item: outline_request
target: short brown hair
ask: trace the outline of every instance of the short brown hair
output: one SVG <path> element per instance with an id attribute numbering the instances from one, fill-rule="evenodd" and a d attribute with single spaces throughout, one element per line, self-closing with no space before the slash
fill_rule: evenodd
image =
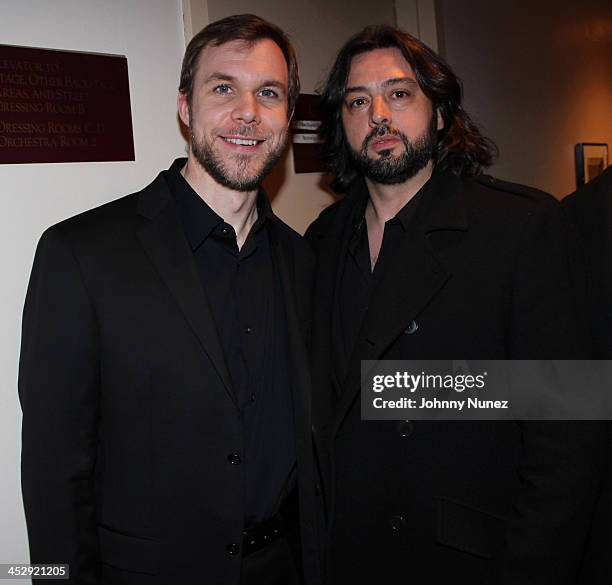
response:
<path id="1" fill-rule="evenodd" d="M 196 35 L 192 39 L 188 45 L 183 60 L 180 81 L 179 90 L 185 94 L 190 103 L 193 87 L 193 82 L 200 54 L 208 45 L 217 46 L 233 41 L 239 40 L 251 44 L 263 39 L 269 39 L 276 43 L 281 50 L 287 63 L 289 84 L 288 91 L 288 111 L 291 116 L 300 90 L 297 59 L 294 48 L 285 33 L 277 26 L 255 15 L 249 14 L 241 14 L 227 17 L 209 24 Z"/>

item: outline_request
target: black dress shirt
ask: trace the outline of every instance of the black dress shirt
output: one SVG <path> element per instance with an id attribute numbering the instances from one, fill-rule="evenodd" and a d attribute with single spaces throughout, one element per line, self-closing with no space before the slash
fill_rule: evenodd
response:
<path id="1" fill-rule="evenodd" d="M 296 457 L 292 400 L 289 380 L 285 310 L 279 279 L 279 271 L 275 270 L 270 225 L 275 219 L 265 193 L 259 192 L 257 200 L 258 217 L 239 251 L 234 229 L 212 210 L 179 173 L 186 160 L 180 158 L 166 173 L 166 178 L 176 202 L 187 240 L 193 252 L 207 300 L 214 318 L 244 425 L 244 446 L 237 463 L 245 466 L 244 504 L 246 526 L 266 520 L 277 512 L 283 494 L 288 492 Z"/>
<path id="2" fill-rule="evenodd" d="M 367 226 L 365 213 L 369 199 L 369 194 L 365 181 L 361 180 L 356 195 L 359 199 L 352 220 L 352 228 L 345 258 L 340 289 L 341 293 L 340 311 L 341 337 L 341 346 L 338 353 L 339 363 L 345 366 L 340 370 L 346 375 L 345 370 L 358 337 L 360 329 L 367 311 L 372 291 L 385 273 L 386 267 L 402 239 L 411 228 L 411 224 L 420 202 L 427 192 L 431 190 L 431 178 L 404 207 L 391 219 L 385 223 L 383 239 L 378 259 L 372 271 Z"/>

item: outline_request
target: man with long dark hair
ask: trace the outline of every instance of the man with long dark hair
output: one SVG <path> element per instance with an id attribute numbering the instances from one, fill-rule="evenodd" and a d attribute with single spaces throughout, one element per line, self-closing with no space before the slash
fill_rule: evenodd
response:
<path id="1" fill-rule="evenodd" d="M 318 255 L 314 333 L 315 409 L 317 445 L 324 474 L 328 516 L 327 566 L 333 585 L 362 585 L 375 583 L 534 584 L 571 583 L 577 573 L 601 470 L 603 431 L 582 423 L 544 422 L 502 422 L 362 421 L 360 403 L 360 360 L 397 359 L 537 359 L 587 356 L 588 335 L 578 313 L 577 287 L 568 262 L 569 239 L 557 201 L 542 192 L 482 176 L 482 170 L 491 164 L 495 150 L 461 107 L 461 84 L 446 63 L 418 40 L 389 26 L 372 26 L 350 39 L 337 56 L 322 94 L 324 153 L 333 177 L 333 187 L 346 196 L 323 212 L 306 233 Z"/>
<path id="2" fill-rule="evenodd" d="M 292 585 L 320 583 L 314 529 L 315 500 L 310 415 L 310 387 L 305 346 L 308 335 L 311 279 L 314 260 L 305 242 L 274 215 L 260 183 L 285 148 L 289 121 L 299 90 L 296 57 L 288 38 L 278 27 L 254 15 L 235 15 L 209 24 L 190 41 L 184 58 L 178 96 L 178 113 L 190 136 L 188 158 L 177 160 L 143 190 L 55 225 L 41 236 L 25 303 L 19 386 L 23 415 L 22 484 L 32 563 L 69 563 L 70 583 L 93 585 L 172 585 L 196 583 L 215 585 Z"/>

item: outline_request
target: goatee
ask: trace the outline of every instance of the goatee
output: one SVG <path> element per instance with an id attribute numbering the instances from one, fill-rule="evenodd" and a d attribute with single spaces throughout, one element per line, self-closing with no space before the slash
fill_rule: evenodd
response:
<path id="1" fill-rule="evenodd" d="M 379 184 L 397 184 L 402 183 L 416 175 L 419 171 L 425 167 L 432 158 L 437 144 L 437 116 L 434 114 L 425 133 L 412 142 L 404 133 L 385 124 L 376 127 L 367 135 L 359 152 L 349 148 L 354 164 L 366 177 Z M 367 152 L 370 144 L 374 139 L 384 135 L 393 135 L 401 139 L 404 145 L 404 152 L 400 155 L 393 155 L 392 149 L 380 151 L 379 157 L 375 159 L 370 157 Z"/>
<path id="2" fill-rule="evenodd" d="M 196 159 L 207 173 L 219 184 L 236 191 L 252 191 L 258 189 L 262 181 L 269 173 L 282 156 L 287 140 L 286 134 L 280 138 L 278 145 L 269 151 L 258 169 L 249 169 L 254 157 L 248 154 L 240 154 L 232 155 L 224 159 L 213 148 L 206 138 L 198 139 L 190 126 L 191 146 L 191 151 Z M 249 127 L 245 126 L 229 132 L 230 134 L 243 136 L 247 138 L 252 137 L 254 131 Z M 272 135 L 266 136 L 266 141 L 272 141 Z"/>

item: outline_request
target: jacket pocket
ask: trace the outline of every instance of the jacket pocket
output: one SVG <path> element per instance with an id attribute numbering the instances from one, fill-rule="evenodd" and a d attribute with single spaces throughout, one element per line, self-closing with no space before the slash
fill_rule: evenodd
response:
<path id="1" fill-rule="evenodd" d="M 125 535 L 109 529 L 98 524 L 98 533 L 101 561 L 116 568 L 151 575 L 158 575 L 160 563 L 159 559 L 161 546 L 159 541 L 152 539 Z"/>
<path id="2" fill-rule="evenodd" d="M 495 552 L 500 549 L 503 543 L 505 527 L 505 520 L 499 517 L 441 496 L 437 501 L 437 514 L 438 518 L 437 535 L 437 540 L 440 544 L 487 559 L 492 557 Z"/>

